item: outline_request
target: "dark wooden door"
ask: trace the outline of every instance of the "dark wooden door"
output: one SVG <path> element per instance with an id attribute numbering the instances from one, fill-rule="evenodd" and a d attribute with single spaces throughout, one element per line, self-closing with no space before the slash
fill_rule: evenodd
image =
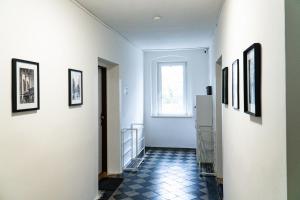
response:
<path id="1" fill-rule="evenodd" d="M 102 159 L 101 166 L 101 174 L 106 174 L 107 170 L 107 72 L 106 68 L 102 67 L 99 67 L 99 80 L 100 78 L 99 82 L 99 91 L 99 108 L 100 114 L 99 118 L 100 122 L 99 133 L 100 139 L 101 151 L 100 149 L 101 154 L 99 159 Z"/>

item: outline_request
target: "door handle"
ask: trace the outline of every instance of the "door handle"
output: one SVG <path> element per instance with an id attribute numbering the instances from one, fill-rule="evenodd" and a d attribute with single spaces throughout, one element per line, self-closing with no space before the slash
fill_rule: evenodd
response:
<path id="1" fill-rule="evenodd" d="M 102 126 L 105 120 L 105 117 L 102 113 L 100 117 L 100 122 L 101 126 Z"/>

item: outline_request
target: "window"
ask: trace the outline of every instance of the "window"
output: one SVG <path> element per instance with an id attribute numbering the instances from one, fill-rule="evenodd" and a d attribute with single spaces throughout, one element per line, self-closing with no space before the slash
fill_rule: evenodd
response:
<path id="1" fill-rule="evenodd" d="M 177 63 L 158 63 L 158 67 L 157 72 L 158 72 L 157 83 L 157 104 L 158 108 L 157 112 L 158 116 L 188 116 L 187 107 L 187 94 L 186 71 L 186 63 L 182 62 L 181 63 L 175 62 Z"/>

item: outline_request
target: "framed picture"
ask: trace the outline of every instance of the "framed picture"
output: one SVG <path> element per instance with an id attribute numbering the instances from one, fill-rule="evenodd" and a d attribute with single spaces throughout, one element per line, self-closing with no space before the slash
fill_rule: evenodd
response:
<path id="1" fill-rule="evenodd" d="M 239 60 L 237 59 L 232 65 L 232 105 L 234 109 L 239 109 Z"/>
<path id="2" fill-rule="evenodd" d="M 12 112 L 21 112 L 26 111 L 39 110 L 40 106 L 39 97 L 39 63 L 18 59 L 13 58 L 12 61 Z"/>
<path id="3" fill-rule="evenodd" d="M 82 105 L 83 103 L 83 89 L 82 84 L 83 86 L 82 79 L 82 71 L 71 69 L 68 70 L 69 89 L 69 106 L 75 106 Z"/>
<path id="4" fill-rule="evenodd" d="M 224 104 L 228 104 L 228 67 L 225 67 L 222 71 L 222 103 Z"/>
<path id="5" fill-rule="evenodd" d="M 247 49 L 245 50 L 243 55 L 244 63 L 244 112 L 254 116 L 261 116 L 261 46 L 259 43 L 255 43 Z"/>

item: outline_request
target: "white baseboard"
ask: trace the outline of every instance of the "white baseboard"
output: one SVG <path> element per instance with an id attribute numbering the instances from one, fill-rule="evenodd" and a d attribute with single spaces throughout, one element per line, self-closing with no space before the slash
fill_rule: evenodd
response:
<path id="1" fill-rule="evenodd" d="M 99 200 L 99 196 L 98 195 L 93 199 L 95 200 Z"/>
<path id="2" fill-rule="evenodd" d="M 104 192 L 105 191 L 98 191 L 98 192 L 95 198 L 94 199 L 94 200 L 98 200 L 103 196 Z"/>
<path id="3" fill-rule="evenodd" d="M 99 200 L 100 198 L 100 194 L 98 193 L 94 199 L 95 200 Z"/>

